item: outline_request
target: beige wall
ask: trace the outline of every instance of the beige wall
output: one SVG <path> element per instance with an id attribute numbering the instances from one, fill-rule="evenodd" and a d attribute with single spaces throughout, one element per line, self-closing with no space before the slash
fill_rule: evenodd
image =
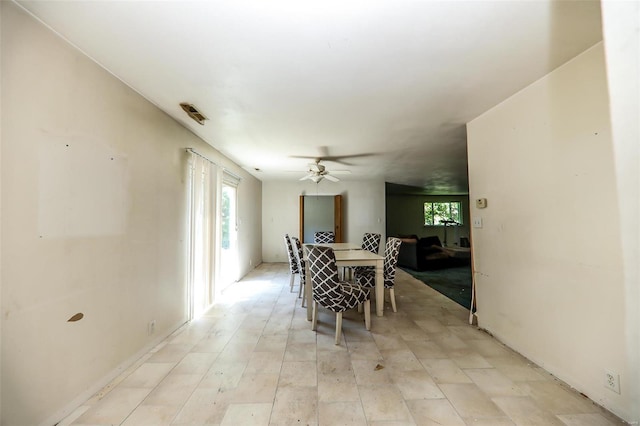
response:
<path id="1" fill-rule="evenodd" d="M 630 389 L 631 413 L 628 420 L 640 423 L 640 261 L 640 191 L 640 122 L 638 118 L 640 114 L 640 3 L 606 0 L 602 2 L 603 22 L 603 33 L 605 46 L 614 150 L 616 168 L 617 188 L 619 195 L 622 249 L 624 254 L 625 311 L 626 321 L 625 332 L 629 364 L 627 381 Z"/>
<path id="2" fill-rule="evenodd" d="M 361 242 L 363 234 L 367 232 L 381 233 L 384 239 L 385 223 L 385 209 L 384 205 L 385 189 L 383 181 L 346 181 L 334 182 L 322 181 L 317 185 L 308 181 L 299 181 L 295 178 L 290 181 L 263 181 L 263 203 L 262 207 L 263 215 L 263 258 L 265 262 L 288 262 L 283 237 L 287 233 L 293 236 L 299 236 L 299 195 L 342 195 L 344 221 L 343 226 L 344 240 L 348 242 Z"/>
<path id="3" fill-rule="evenodd" d="M 185 262 L 187 239 L 186 147 L 193 147 L 243 178 L 239 188 L 241 266 L 243 275 L 249 268 L 249 261 L 261 262 L 261 183 L 256 180 L 12 4 L 2 1 L 2 104 L 1 213 L 3 231 L 0 245 L 2 256 L 2 425 L 50 425 L 174 329 L 186 320 Z M 154 318 L 157 322 L 155 335 L 147 336 L 147 323 Z M 66 320 L 80 311 L 85 318 L 73 323 Z"/>
<path id="4" fill-rule="evenodd" d="M 262 262 L 262 212 L 261 208 L 262 204 L 262 182 L 244 173 L 243 176 L 249 176 L 242 181 L 238 188 L 238 241 L 239 277 L 242 277 Z"/>
<path id="5" fill-rule="evenodd" d="M 3 45 L 2 40 L 2 23 L 3 9 L 0 5 L 0 118 L 2 117 L 2 62 L 1 50 Z M 3 321 L 0 309 L 0 424 L 2 417 L 2 382 L 1 378 L 2 376 L 2 335 Z M 3 274 L 2 267 L 2 245 L 0 240 L 0 308 L 2 305 L 2 278 Z M 0 237 L 2 234 L 3 223 L 2 218 L 2 198 L 0 195 Z M 3 150 L 2 143 L 2 120 L 0 119 L 0 155 Z M 0 157 L 0 189 L 2 186 L 2 167 L 1 154 Z"/>
<path id="6" fill-rule="evenodd" d="M 620 228 L 603 46 L 598 44 L 468 124 L 468 150 L 471 199 L 487 197 L 488 208 L 481 210 L 472 207 L 472 217 L 482 217 L 483 229 L 472 228 L 478 304 L 478 325 L 605 407 L 628 420 L 631 405 L 625 343 L 625 311 Z M 621 375 L 622 394 L 616 394 L 603 386 L 605 369 Z"/>

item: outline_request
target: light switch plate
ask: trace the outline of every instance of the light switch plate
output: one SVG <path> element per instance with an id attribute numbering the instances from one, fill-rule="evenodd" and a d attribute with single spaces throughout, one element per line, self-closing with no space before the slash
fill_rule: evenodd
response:
<path id="1" fill-rule="evenodd" d="M 482 228 L 483 224 L 482 223 L 482 219 L 481 217 L 477 217 L 473 219 L 473 227 L 476 228 Z"/>

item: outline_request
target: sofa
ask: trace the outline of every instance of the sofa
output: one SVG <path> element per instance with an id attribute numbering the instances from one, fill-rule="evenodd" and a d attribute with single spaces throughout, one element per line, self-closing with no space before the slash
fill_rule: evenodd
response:
<path id="1" fill-rule="evenodd" d="M 439 269 L 466 265 L 470 263 L 470 253 L 465 250 L 444 248 L 438 236 L 431 236 L 420 238 L 416 235 L 402 235 L 397 237 L 402 241 L 398 258 L 398 266 L 412 269 L 418 271 Z"/>

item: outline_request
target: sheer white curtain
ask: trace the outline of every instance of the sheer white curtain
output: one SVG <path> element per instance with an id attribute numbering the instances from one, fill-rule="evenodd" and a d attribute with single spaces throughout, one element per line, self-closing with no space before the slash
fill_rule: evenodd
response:
<path id="1" fill-rule="evenodd" d="M 217 184 L 217 166 L 205 158 L 189 150 L 190 190 L 190 239 L 188 283 L 189 319 L 196 318 L 206 310 L 214 301 L 214 270 L 215 248 Z"/>

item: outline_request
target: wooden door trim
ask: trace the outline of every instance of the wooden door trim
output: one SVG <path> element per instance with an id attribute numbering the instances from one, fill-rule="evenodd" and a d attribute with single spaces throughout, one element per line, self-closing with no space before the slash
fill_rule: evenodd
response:
<path id="1" fill-rule="evenodd" d="M 299 198 L 299 238 L 302 243 L 304 243 L 304 195 L 300 195 Z"/>
<path id="2" fill-rule="evenodd" d="M 343 242 L 342 227 L 342 199 L 341 195 L 336 195 L 334 198 L 334 224 L 335 242 L 339 243 Z"/>

